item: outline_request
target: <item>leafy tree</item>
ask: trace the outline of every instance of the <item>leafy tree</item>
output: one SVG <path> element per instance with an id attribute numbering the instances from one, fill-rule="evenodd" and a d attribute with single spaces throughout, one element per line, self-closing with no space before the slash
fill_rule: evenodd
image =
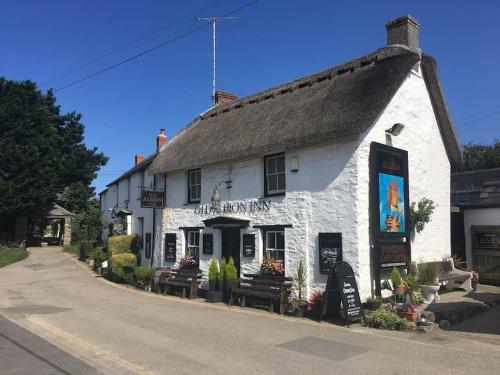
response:
<path id="1" fill-rule="evenodd" d="M 87 202 L 85 209 L 77 213 L 72 215 L 71 219 L 72 239 L 73 244 L 82 241 L 89 241 L 96 243 L 100 241 L 103 224 L 102 226 L 99 201 L 96 197 Z"/>
<path id="2" fill-rule="evenodd" d="M 61 194 L 59 194 L 56 201 L 60 205 L 68 210 L 73 213 L 77 213 L 82 211 L 86 209 L 88 201 L 94 194 L 93 189 L 84 184 L 81 180 L 64 187 Z"/>
<path id="3" fill-rule="evenodd" d="M 74 112 L 61 114 L 54 95 L 50 90 L 45 94 L 38 90 L 36 84 L 30 81 L 11 81 L 0 76 L 0 216 L 11 215 L 26 209 L 32 209 L 43 206 L 53 201 L 58 194 L 75 197 L 75 193 L 90 185 L 100 167 L 106 164 L 108 158 L 95 148 L 89 149 L 83 143 L 84 126 L 81 122 L 81 115 Z M 71 193 L 63 191 L 66 186 L 70 186 Z M 75 207 L 82 204 L 74 202 Z"/>
<path id="4" fill-rule="evenodd" d="M 495 138 L 492 145 L 476 144 L 469 143 L 463 146 L 463 171 L 472 170 L 494 168 L 500 167 L 500 140 Z"/>

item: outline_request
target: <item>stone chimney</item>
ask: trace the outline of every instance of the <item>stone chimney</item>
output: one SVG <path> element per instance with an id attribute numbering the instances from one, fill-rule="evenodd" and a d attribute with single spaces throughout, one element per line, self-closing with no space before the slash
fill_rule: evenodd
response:
<path id="1" fill-rule="evenodd" d="M 397 44 L 404 45 L 411 48 L 415 50 L 419 50 L 419 31 L 420 25 L 416 19 L 409 15 L 406 15 L 390 21 L 386 24 L 387 36 L 387 45 L 392 45 Z"/>
<path id="2" fill-rule="evenodd" d="M 216 106 L 223 105 L 221 106 L 226 105 L 234 102 L 237 100 L 237 96 L 233 93 L 220 91 L 216 91 L 215 96 L 215 104 Z"/>
<path id="3" fill-rule="evenodd" d="M 167 142 L 167 137 L 165 133 L 165 129 L 160 129 L 160 132 L 156 139 L 157 141 L 157 151 L 159 151 Z"/>
<path id="4" fill-rule="evenodd" d="M 136 154 L 135 157 L 135 165 L 137 165 L 144 161 L 144 155 L 140 154 Z"/>

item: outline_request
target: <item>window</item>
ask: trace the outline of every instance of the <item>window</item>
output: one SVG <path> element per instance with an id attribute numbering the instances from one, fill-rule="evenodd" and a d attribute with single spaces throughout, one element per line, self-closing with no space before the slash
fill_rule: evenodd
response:
<path id="1" fill-rule="evenodd" d="M 279 195 L 285 193 L 286 188 L 285 169 L 285 154 L 281 154 L 277 155 L 267 156 L 265 159 L 265 196 L 274 195 Z"/>
<path id="2" fill-rule="evenodd" d="M 186 255 L 190 255 L 195 257 L 199 260 L 200 240 L 200 234 L 199 230 L 194 231 L 194 230 L 190 231 L 187 231 L 186 234 L 187 241 L 186 244 Z"/>
<path id="3" fill-rule="evenodd" d="M 192 170 L 188 171 L 188 203 L 199 202 L 200 202 L 201 196 L 201 173 L 200 169 L 195 169 L 197 170 Z"/>
<path id="4" fill-rule="evenodd" d="M 279 259 L 283 260 L 283 265 L 285 258 L 285 233 L 283 229 L 278 231 L 265 231 L 265 258 L 272 258 Z"/>

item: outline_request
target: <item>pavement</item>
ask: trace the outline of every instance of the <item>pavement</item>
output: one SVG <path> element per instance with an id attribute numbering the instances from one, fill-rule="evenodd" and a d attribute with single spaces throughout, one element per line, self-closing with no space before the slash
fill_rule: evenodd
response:
<path id="1" fill-rule="evenodd" d="M 437 330 L 429 333 L 382 331 L 357 326 L 345 327 L 303 319 L 286 317 L 257 310 L 206 303 L 201 300 L 187 300 L 169 296 L 161 296 L 114 284 L 96 276 L 59 248 L 33 248 L 27 259 L 0 269 L 0 317 L 0 336 L 9 343 L 15 342 L 21 345 L 0 343 L 0 373 L 33 374 L 31 361 L 39 360 L 46 365 L 46 373 L 165 374 L 346 374 L 388 374 L 411 373 L 462 374 L 500 374 L 500 346 L 496 340 L 485 340 L 483 334 L 498 338 L 498 327 L 492 322 L 484 326 L 488 333 Z M 10 358 L 8 350 L 22 350 L 19 346 L 30 349 L 24 354 L 27 360 Z M 11 331 L 12 327 L 22 329 L 25 336 L 22 340 Z M 498 313 L 496 308 L 487 313 Z M 489 319 L 499 319 L 496 314 Z"/>

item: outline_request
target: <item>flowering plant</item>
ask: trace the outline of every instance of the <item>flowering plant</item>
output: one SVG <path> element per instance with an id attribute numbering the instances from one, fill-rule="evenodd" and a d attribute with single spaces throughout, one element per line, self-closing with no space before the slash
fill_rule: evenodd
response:
<path id="1" fill-rule="evenodd" d="M 315 305 L 321 305 L 323 302 L 323 293 L 320 291 L 318 290 L 314 292 L 310 295 L 309 302 L 307 309 L 307 311 L 311 311 Z"/>
<path id="2" fill-rule="evenodd" d="M 196 268 L 198 265 L 198 261 L 197 257 L 190 255 L 186 255 L 180 259 L 180 267 L 183 268 Z"/>
<path id="3" fill-rule="evenodd" d="M 284 267 L 283 262 L 281 259 L 269 258 L 263 261 L 260 268 L 262 274 L 266 275 L 267 276 L 283 276 L 284 274 Z"/>

